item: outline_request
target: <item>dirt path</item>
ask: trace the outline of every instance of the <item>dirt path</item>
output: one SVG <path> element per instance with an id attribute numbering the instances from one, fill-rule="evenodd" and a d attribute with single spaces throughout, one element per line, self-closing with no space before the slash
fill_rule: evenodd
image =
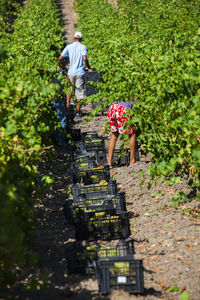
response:
<path id="1" fill-rule="evenodd" d="M 122 291 L 116 291 L 106 297 L 99 295 L 96 279 L 80 276 L 67 276 L 65 253 L 65 246 L 71 239 L 72 230 L 64 225 L 62 206 L 66 198 L 66 194 L 71 181 L 69 167 L 71 157 L 69 152 L 63 148 L 55 148 L 55 156 L 51 159 L 44 160 L 40 167 L 40 176 L 49 175 L 55 177 L 53 186 L 35 208 L 35 212 L 39 222 L 33 249 L 40 254 L 40 264 L 30 269 L 28 273 L 23 273 L 23 270 L 19 270 L 19 279 L 15 286 L 10 289 L 6 299 L 45 300 L 61 300 L 65 299 L 76 300 L 103 299 L 118 300 L 135 299 L 140 300 L 167 299 L 171 300 L 178 299 L 181 292 L 185 290 L 191 295 L 191 300 L 200 300 L 200 219 L 191 216 L 187 216 L 173 206 L 170 197 L 178 191 L 190 192 L 186 182 L 184 185 L 176 184 L 170 187 L 165 183 L 157 183 L 148 188 L 148 177 L 142 182 L 141 172 L 145 173 L 151 162 L 147 158 L 148 164 L 134 167 L 134 168 L 123 167 L 112 169 L 111 173 L 118 183 L 118 188 L 126 191 L 127 209 L 130 213 L 131 235 L 135 241 L 136 259 L 143 259 L 144 267 L 145 294 L 136 296 L 127 294 Z M 81 128 L 81 131 L 97 130 L 99 134 L 103 134 L 106 115 L 97 116 L 89 123 L 83 126 L 82 122 L 92 109 L 90 103 L 82 107 L 83 116 L 75 121 L 74 128 Z M 75 29 L 74 25 L 77 21 L 77 17 L 73 10 L 72 0 L 63 0 L 60 5 L 65 16 L 66 32 L 66 37 L 70 43 Z M 106 137 L 108 142 L 108 134 Z"/>
<path id="2" fill-rule="evenodd" d="M 63 22 L 65 31 L 64 38 L 68 43 L 71 43 L 73 41 L 73 37 L 75 30 L 77 22 L 77 15 L 73 8 L 73 7 L 75 0 L 61 0 L 57 3 L 59 3 L 59 7 L 63 16 Z"/>

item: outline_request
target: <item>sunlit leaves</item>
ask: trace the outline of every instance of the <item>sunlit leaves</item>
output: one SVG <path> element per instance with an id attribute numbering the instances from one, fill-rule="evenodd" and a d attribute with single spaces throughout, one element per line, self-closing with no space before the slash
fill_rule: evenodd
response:
<path id="1" fill-rule="evenodd" d="M 0 259 L 1 263 L 0 280 L 1 286 L 8 283 L 11 279 L 16 264 L 24 264 L 27 257 L 30 265 L 35 261 L 34 255 L 29 255 L 28 247 L 34 228 L 33 203 L 31 195 L 37 174 L 37 163 L 40 158 L 41 150 L 45 146 L 51 144 L 51 136 L 58 123 L 50 103 L 61 98 L 60 86 L 52 83 L 52 79 L 59 74 L 56 67 L 58 54 L 63 46 L 62 31 L 57 8 L 53 0 L 31 0 L 13 24 L 14 34 L 4 33 L 1 41 L 0 56 L 0 175 L 1 210 L 0 215 L 0 244 L 1 250 Z M 49 176 L 43 178 L 42 185 L 46 189 L 54 183 Z M 5 3 L 15 3 L 15 1 L 2 1 Z M 3 4 L 1 0 L 0 11 L 1 13 Z"/>
<path id="2" fill-rule="evenodd" d="M 130 113 L 131 117 L 128 125 L 134 124 L 138 132 L 138 140 L 143 146 L 147 152 L 151 152 L 153 161 L 159 165 L 154 169 L 154 174 L 168 175 L 180 169 L 187 172 L 192 165 L 198 167 L 197 161 L 192 154 L 199 144 L 198 140 L 200 124 L 199 73 L 198 23 L 198 12 L 199 4 L 197 0 L 189 1 L 183 0 L 166 2 L 162 0 L 151 1 L 147 0 L 138 1 L 118 0 L 118 11 L 104 0 L 91 2 L 85 5 L 85 1 L 79 0 L 76 5 L 79 16 L 79 29 L 85 32 L 85 37 L 92 63 L 96 69 L 102 73 L 100 86 L 98 83 L 99 94 L 95 95 L 95 101 L 106 100 L 108 105 L 118 100 L 132 100 L 140 95 L 138 103 L 134 105 Z"/>

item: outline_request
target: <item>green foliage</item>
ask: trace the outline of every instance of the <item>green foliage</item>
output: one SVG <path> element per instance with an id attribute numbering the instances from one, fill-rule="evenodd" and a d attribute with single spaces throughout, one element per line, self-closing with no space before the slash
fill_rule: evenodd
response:
<path id="1" fill-rule="evenodd" d="M 186 291 L 184 291 L 180 294 L 179 299 L 180 300 L 190 300 L 191 298 L 190 294 Z"/>
<path id="2" fill-rule="evenodd" d="M 170 287 L 168 290 L 168 292 L 175 292 L 179 291 L 179 287 L 175 286 L 176 287 Z"/>
<path id="3" fill-rule="evenodd" d="M 16 0 L 0 0 L 0 38 L 2 34 L 2 33 L 9 28 L 10 24 L 11 22 L 12 24 L 12 19 L 15 15 L 20 9 L 20 3 L 22 3 L 22 1 Z"/>
<path id="4" fill-rule="evenodd" d="M 144 0 L 118 0 L 118 11 L 105 0 L 76 0 L 76 9 L 79 16 L 78 23 L 79 27 L 84 33 L 84 40 L 88 47 L 91 58 L 91 65 L 101 73 L 101 82 L 95 84 L 100 93 L 90 97 L 91 101 L 101 101 L 103 98 L 107 105 L 120 100 L 133 100 L 137 98 L 130 113 L 131 117 L 127 125 L 135 125 L 138 135 L 138 141 L 146 151 L 152 153 L 152 160 L 156 165 L 150 171 L 152 178 L 156 176 L 168 176 L 177 172 L 181 175 L 192 171 L 193 175 L 198 174 L 200 167 L 200 112 L 199 89 L 200 75 L 199 58 L 200 54 L 199 47 L 199 16 L 200 4 L 198 0 L 189 1 L 185 0 L 171 1 L 158 0 L 154 1 Z"/>
<path id="5" fill-rule="evenodd" d="M 184 192 L 179 192 L 174 196 L 172 196 L 172 201 L 175 207 L 176 206 L 177 206 L 181 204 L 189 202 L 190 200 Z"/>
<path id="6" fill-rule="evenodd" d="M 30 263 L 35 263 L 35 256 L 29 252 L 29 244 L 34 232 L 35 226 L 33 211 L 34 202 L 31 196 L 37 175 L 37 164 L 44 149 L 48 148 L 52 141 L 51 137 L 54 130 L 58 125 L 58 121 L 51 107 L 51 102 L 60 98 L 60 87 L 51 82 L 52 78 L 58 77 L 56 64 L 58 55 L 63 46 L 62 32 L 58 10 L 53 0 L 30 0 L 27 7 L 23 8 L 13 24 L 13 34 L 2 33 L 0 52 L 0 188 L 1 200 L 0 223 L 0 263 L 1 267 L 0 276 L 0 286 L 5 285 L 12 280 L 15 266 Z M 48 177 L 43 177 L 41 185 L 45 188 L 52 184 L 52 179 Z M 16 1 L 7 1 L 8 4 L 13 2 L 13 6 Z"/>

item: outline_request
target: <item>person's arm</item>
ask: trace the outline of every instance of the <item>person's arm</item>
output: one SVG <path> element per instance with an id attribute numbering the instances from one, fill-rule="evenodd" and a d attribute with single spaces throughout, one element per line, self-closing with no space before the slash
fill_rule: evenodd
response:
<path id="1" fill-rule="evenodd" d="M 63 56 L 61 54 L 58 59 L 58 66 L 60 67 L 61 62 L 63 58 Z"/>
<path id="2" fill-rule="evenodd" d="M 88 72 L 93 72 L 93 71 L 90 67 L 89 62 L 87 56 L 88 55 L 83 55 L 83 62 L 86 67 L 88 70 Z"/>
<path id="3" fill-rule="evenodd" d="M 68 50 L 68 46 L 66 46 L 62 52 L 58 59 L 58 64 L 59 68 L 63 59 L 64 58 L 67 56 L 69 56 Z"/>

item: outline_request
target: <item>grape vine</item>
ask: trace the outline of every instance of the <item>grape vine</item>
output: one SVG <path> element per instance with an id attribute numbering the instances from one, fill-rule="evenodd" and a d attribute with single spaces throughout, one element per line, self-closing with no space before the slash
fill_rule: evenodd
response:
<path id="1" fill-rule="evenodd" d="M 118 11 L 105 0 L 98 1 L 80 0 L 76 2 L 76 7 L 79 17 L 78 21 L 79 29 L 85 33 L 85 41 L 88 47 L 92 65 L 101 73 L 101 82 L 96 85 L 100 93 L 91 97 L 89 101 L 99 101 L 103 99 L 105 106 L 115 101 L 124 100 L 132 100 L 136 97 L 139 101 L 135 103 L 131 112 L 130 124 L 135 124 L 138 134 L 138 141 L 142 144 L 146 151 L 152 153 L 152 161 L 156 163 L 149 171 L 152 177 L 159 175 L 168 176 L 173 173 L 191 173 L 196 177 L 199 186 L 200 152 L 200 104 L 199 97 L 200 93 L 199 86 L 200 77 L 199 60 L 200 51 L 198 47 L 199 39 L 199 1 L 189 1 L 185 0 L 173 1 L 156 0 L 152 4 L 149 0 L 135 1 L 118 0 Z"/>
<path id="2" fill-rule="evenodd" d="M 8 30 L 9 27 L 12 22 L 12 19 L 20 9 L 22 1 L 18 0 L 0 0 L 0 37 L 6 31 L 4 30 Z"/>
<path id="3" fill-rule="evenodd" d="M 61 96 L 59 86 L 52 83 L 53 78 L 59 78 L 57 71 L 57 58 L 63 46 L 62 29 L 58 10 L 54 0 L 30 0 L 27 7 L 22 8 L 12 26 L 13 34 L 3 31 L 1 40 L 0 55 L 0 159 L 0 186 L 1 200 L 0 223 L 0 245 L 1 249 L 0 258 L 1 269 L 0 274 L 0 285 L 4 286 L 13 279 L 15 266 L 35 262 L 35 255 L 31 254 L 29 243 L 34 232 L 35 222 L 33 211 L 34 204 L 31 196 L 37 175 L 37 164 L 44 148 L 52 145 L 52 133 L 58 125 L 58 121 L 51 107 L 51 102 L 59 100 Z"/>

